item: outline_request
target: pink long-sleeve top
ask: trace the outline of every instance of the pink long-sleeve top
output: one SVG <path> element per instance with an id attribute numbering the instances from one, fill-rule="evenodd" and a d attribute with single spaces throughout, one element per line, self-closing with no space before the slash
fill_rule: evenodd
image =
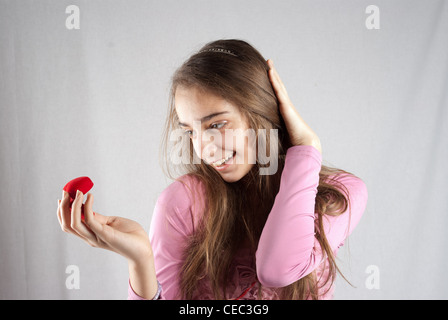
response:
<path id="1" fill-rule="evenodd" d="M 325 280 L 328 273 L 328 265 L 315 236 L 315 200 L 322 160 L 321 153 L 312 146 L 294 146 L 287 150 L 285 165 L 281 177 L 280 189 L 261 235 L 255 259 L 243 248 L 235 258 L 235 273 L 227 291 L 230 298 L 249 299 L 258 299 L 259 286 L 262 286 L 261 299 L 278 299 L 276 288 L 287 286 L 315 270 L 318 279 Z M 179 299 L 179 276 L 183 261 L 183 254 L 190 235 L 195 231 L 204 207 L 204 189 L 200 182 L 190 176 L 186 175 L 182 177 L 184 184 L 176 180 L 164 190 L 159 197 L 154 210 L 150 231 L 150 238 L 154 255 L 157 278 L 162 288 L 160 299 Z M 326 237 L 335 255 L 339 248 L 357 225 L 365 209 L 368 195 L 366 187 L 362 180 L 353 175 L 343 174 L 336 179 L 345 186 L 349 193 L 349 207 L 351 214 L 347 212 L 337 216 L 327 216 L 323 221 Z M 201 286 L 197 299 L 213 299 L 211 288 Z M 322 288 L 326 293 L 320 298 L 331 299 L 333 295 L 333 288 L 331 282 Z M 133 290 L 129 283 L 128 299 L 142 299 Z"/>

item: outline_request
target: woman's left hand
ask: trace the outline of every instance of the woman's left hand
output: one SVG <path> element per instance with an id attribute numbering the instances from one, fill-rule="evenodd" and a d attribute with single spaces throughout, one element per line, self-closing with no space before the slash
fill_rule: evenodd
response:
<path id="1" fill-rule="evenodd" d="M 295 108 L 290 99 L 283 83 L 274 67 L 273 61 L 270 58 L 267 62 L 270 68 L 269 73 L 269 77 L 275 93 L 279 102 L 279 111 L 284 121 L 292 144 L 295 145 L 310 145 L 316 148 L 320 152 L 322 153 L 321 145 L 319 137 L 316 134 L 305 122 Z"/>

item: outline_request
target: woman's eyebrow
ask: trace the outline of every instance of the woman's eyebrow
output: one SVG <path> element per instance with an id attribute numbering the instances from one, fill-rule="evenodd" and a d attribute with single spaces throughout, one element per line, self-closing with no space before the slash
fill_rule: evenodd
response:
<path id="1" fill-rule="evenodd" d="M 222 111 L 224 112 L 219 112 L 215 113 L 205 116 L 198 120 L 196 120 L 202 122 L 207 121 L 213 118 L 222 114 L 230 113 L 227 111 Z M 180 122 L 179 121 L 179 126 L 187 127 L 190 125 Z"/>

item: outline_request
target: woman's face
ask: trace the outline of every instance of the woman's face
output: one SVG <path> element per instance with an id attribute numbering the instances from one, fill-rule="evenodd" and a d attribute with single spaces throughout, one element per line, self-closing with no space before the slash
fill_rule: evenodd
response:
<path id="1" fill-rule="evenodd" d="M 196 87 L 187 88 L 177 87 L 175 94 L 175 107 L 180 126 L 190 138 L 196 154 L 208 165 L 215 169 L 226 182 L 236 182 L 245 176 L 255 164 L 255 156 L 256 150 L 254 133 L 249 127 L 247 121 L 236 106 L 218 96 Z"/>

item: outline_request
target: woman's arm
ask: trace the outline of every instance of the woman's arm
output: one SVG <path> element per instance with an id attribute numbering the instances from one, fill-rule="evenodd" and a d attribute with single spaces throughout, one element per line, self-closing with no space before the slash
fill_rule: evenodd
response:
<path id="1" fill-rule="evenodd" d="M 180 299 L 179 277 L 181 269 L 184 262 L 183 258 L 185 247 L 188 243 L 189 237 L 193 231 L 196 223 L 200 218 L 194 216 L 202 212 L 203 204 L 201 196 L 204 191 L 198 181 L 186 175 L 182 177 L 182 182 L 176 181 L 169 185 L 159 196 L 154 209 L 149 235 L 153 252 L 153 263 L 156 276 L 162 288 L 159 299 Z M 130 280 L 128 299 L 141 299 L 140 295 L 134 285 L 132 277 Z M 152 275 L 148 273 L 148 275 L 140 274 L 136 269 L 135 274 L 139 278 L 151 277 Z M 151 263 L 151 259 L 149 262 L 143 263 L 142 268 L 148 270 L 147 263 Z M 130 275 L 131 269 L 135 266 L 130 266 Z M 196 196 L 193 198 L 193 191 Z"/>
<path id="2" fill-rule="evenodd" d="M 325 257 L 321 252 L 319 243 L 315 237 L 315 202 L 321 166 L 321 154 L 313 146 L 293 146 L 287 152 L 285 167 L 282 173 L 280 188 L 271 211 L 261 235 L 256 255 L 257 271 L 258 278 L 263 285 L 269 287 L 284 287 L 304 277 L 318 267 Z M 367 189 L 361 179 L 349 174 L 345 174 L 337 180 L 347 188 L 350 195 L 349 207 L 350 211 L 335 217 L 327 216 L 324 220 L 324 230 L 331 248 L 335 251 L 352 231 L 360 219 L 365 209 L 367 198 Z"/>
<path id="3" fill-rule="evenodd" d="M 153 254 L 146 257 L 142 257 L 142 259 L 138 261 L 128 261 L 129 277 L 129 281 L 128 300 L 139 300 L 158 299 L 160 294 L 159 289 L 159 285 L 156 276 Z"/>
<path id="4" fill-rule="evenodd" d="M 260 282 L 267 287 L 283 287 L 292 283 L 303 277 L 315 269 L 321 262 L 323 258 L 318 241 L 315 237 L 315 202 L 322 159 L 322 150 L 320 140 L 316 133 L 312 130 L 302 118 L 290 100 L 287 91 L 274 66 L 272 60 L 268 60 L 269 72 L 269 77 L 279 102 L 279 111 L 285 123 L 293 147 L 289 148 L 287 152 L 285 165 L 281 178 L 280 189 L 261 235 L 256 255 L 257 273 Z M 367 197 L 367 191 L 363 182 L 355 176 L 348 175 L 343 177 L 341 182 L 348 190 L 350 195 L 349 206 L 352 215 L 345 213 L 337 217 L 327 217 L 324 222 L 325 233 L 333 251 L 337 249 L 358 222 L 365 208 Z"/>
<path id="5" fill-rule="evenodd" d="M 265 287 L 283 287 L 301 278 L 311 265 L 316 263 L 313 252 L 315 244 L 314 229 L 314 209 L 321 164 L 321 155 L 313 146 L 295 146 L 288 149 L 285 162 L 285 166 L 281 178 L 280 189 L 275 199 L 273 207 L 269 215 L 261 236 L 256 254 L 256 262 L 258 279 Z"/>

